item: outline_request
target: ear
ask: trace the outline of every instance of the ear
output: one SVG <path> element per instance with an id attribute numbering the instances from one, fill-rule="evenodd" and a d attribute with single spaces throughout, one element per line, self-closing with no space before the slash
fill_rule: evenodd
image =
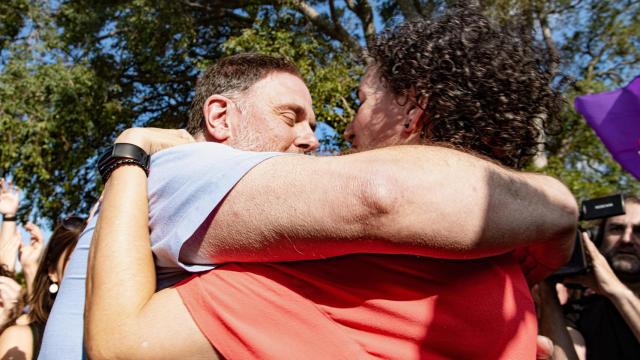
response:
<path id="1" fill-rule="evenodd" d="M 49 279 L 53 282 L 58 283 L 60 282 L 60 280 L 55 268 L 51 268 L 53 269 L 49 269 L 48 274 Z"/>
<path id="2" fill-rule="evenodd" d="M 405 109 L 405 116 L 404 131 L 408 133 L 420 132 L 423 126 L 422 120 L 426 107 L 428 101 L 426 96 L 423 96 L 416 100 L 416 96 L 415 89 L 412 88 L 408 95 L 410 100 L 407 103 Z"/>
<path id="3" fill-rule="evenodd" d="M 219 95 L 211 95 L 205 102 L 203 110 L 205 118 L 205 126 L 206 132 L 205 136 L 211 141 L 222 142 L 226 141 L 231 136 L 230 125 L 230 114 L 232 106 L 232 102 L 229 98 Z"/>

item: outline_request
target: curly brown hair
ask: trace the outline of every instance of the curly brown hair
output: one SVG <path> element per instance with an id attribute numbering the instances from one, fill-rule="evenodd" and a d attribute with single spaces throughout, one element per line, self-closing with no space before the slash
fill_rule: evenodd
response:
<path id="1" fill-rule="evenodd" d="M 533 43 L 531 36 L 508 26 L 495 25 L 474 8 L 455 8 L 432 21 L 422 18 L 404 23 L 394 29 L 383 32 L 368 52 L 382 80 L 398 98 L 405 98 L 414 91 L 418 100 L 427 98 L 424 118 L 423 139 L 429 142 L 443 142 L 487 156 L 509 167 L 523 167 L 536 152 L 541 132 L 557 125 L 557 118 L 562 106 L 562 97 L 550 86 L 551 76 Z"/>

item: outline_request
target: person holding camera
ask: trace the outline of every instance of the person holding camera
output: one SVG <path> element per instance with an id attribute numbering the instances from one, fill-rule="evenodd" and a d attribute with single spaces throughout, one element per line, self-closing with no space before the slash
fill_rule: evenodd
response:
<path id="1" fill-rule="evenodd" d="M 540 329 L 543 335 L 549 336 L 555 344 L 554 358 L 620 359 L 640 359 L 640 197 L 628 196 L 624 198 L 626 214 L 603 219 L 592 241 L 587 233 L 582 234 L 586 254 L 591 258 L 591 271 L 584 275 L 576 275 L 565 278 L 564 283 L 581 285 L 587 289 L 578 300 L 571 301 L 561 309 L 554 287 L 547 283 L 539 284 L 540 305 Z"/>

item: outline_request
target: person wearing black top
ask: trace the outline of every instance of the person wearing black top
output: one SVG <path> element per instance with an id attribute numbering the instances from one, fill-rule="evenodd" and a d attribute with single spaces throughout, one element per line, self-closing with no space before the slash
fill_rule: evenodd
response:
<path id="1" fill-rule="evenodd" d="M 564 279 L 564 283 L 572 283 L 581 285 L 587 289 L 580 298 L 569 302 L 561 309 L 554 288 L 548 284 L 540 284 L 540 332 L 554 340 L 555 348 L 554 358 L 584 358 L 586 349 L 586 359 L 640 359 L 640 197 L 626 196 L 625 201 L 626 214 L 605 219 L 599 228 L 599 234 L 593 243 L 586 233 L 582 235 L 586 251 L 592 262 L 592 270 L 586 275 L 575 276 Z"/>

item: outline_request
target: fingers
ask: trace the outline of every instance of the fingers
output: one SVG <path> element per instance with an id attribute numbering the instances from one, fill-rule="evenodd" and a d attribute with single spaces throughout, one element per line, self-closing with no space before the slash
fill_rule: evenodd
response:
<path id="1" fill-rule="evenodd" d="M 602 255 L 595 245 L 590 239 L 587 233 L 583 231 L 582 235 L 583 243 L 587 252 L 592 258 L 597 257 L 603 257 Z"/>
<path id="2" fill-rule="evenodd" d="M 41 229 L 36 225 L 31 222 L 28 222 L 24 227 L 27 232 L 29 232 L 31 237 L 31 244 L 38 243 L 42 243 L 43 241 L 43 237 Z"/>
<path id="3" fill-rule="evenodd" d="M 13 183 L 12 179 L 8 180 L 4 179 L 5 178 L 0 178 L 0 189 L 1 193 L 12 193 L 16 195 L 19 195 L 20 191 L 19 187 L 13 185 Z"/>
<path id="4" fill-rule="evenodd" d="M 7 180 L 3 178 L 0 178 L 0 194 L 6 199 L 11 199 L 11 198 L 15 199 L 14 201 L 19 199 L 21 190 L 19 187 L 13 185 L 12 179 L 7 181 Z"/>
<path id="5" fill-rule="evenodd" d="M 553 353 L 554 345 L 551 339 L 545 336 L 539 335 L 538 334 L 536 342 L 536 359 L 540 360 L 545 359 L 550 359 Z"/>
<path id="6" fill-rule="evenodd" d="M 179 129 L 178 131 L 183 138 L 188 142 L 195 142 L 195 140 L 191 134 L 187 131 L 183 129 Z"/>
<path id="7" fill-rule="evenodd" d="M 19 292 L 21 288 L 20 284 L 18 283 L 13 279 L 9 277 L 4 276 L 0 276 L 0 286 L 4 286 Z"/>

